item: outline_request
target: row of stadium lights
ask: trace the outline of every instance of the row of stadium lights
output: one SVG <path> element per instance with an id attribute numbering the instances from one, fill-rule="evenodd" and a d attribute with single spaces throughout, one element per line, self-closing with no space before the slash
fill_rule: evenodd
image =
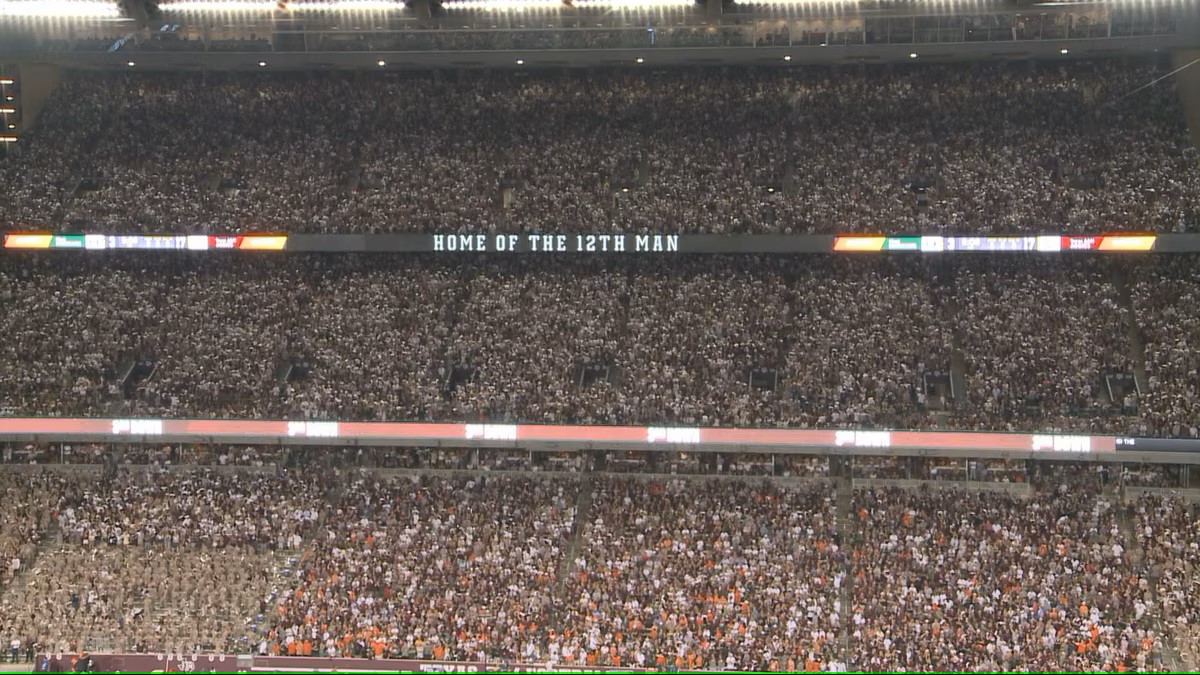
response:
<path id="1" fill-rule="evenodd" d="M 271 12 L 275 11 L 354 12 L 387 12 L 405 10 L 405 3 L 393 0 L 163 0 L 158 6 L 163 12 Z M 616 11 L 681 8 L 698 4 L 697 0 L 442 0 L 446 9 L 491 12 L 558 11 L 566 9 L 602 9 Z M 0 0 L 0 18 L 93 18 L 122 19 L 122 2 L 111 0 Z M 780 7 L 841 6 L 854 7 L 858 0 L 750 0 L 747 4 Z M 1152 5 L 1191 7 L 1196 0 L 1113 0 L 1113 4 L 1140 6 Z M 984 0 L 926 0 L 923 4 L 931 6 L 971 6 Z M 1072 1 L 1049 1 L 1037 3 L 1043 5 L 1079 4 Z"/>
<path id="2" fill-rule="evenodd" d="M 0 80 L 0 92 L 3 92 L 3 101 L 0 105 L 0 117 L 3 121 L 3 126 L 5 130 L 12 131 L 16 129 L 15 116 L 17 112 L 16 105 L 16 99 L 13 87 L 16 81 L 8 77 L 2 77 Z M 16 140 L 15 136 L 0 135 L 0 141 L 7 142 L 12 142 Z"/>
<path id="3" fill-rule="evenodd" d="M 634 59 L 635 63 L 641 64 L 645 62 L 644 57 L 638 57 Z M 378 60 L 376 64 L 380 67 L 384 67 L 387 65 L 385 60 Z M 524 59 L 516 59 L 515 64 L 519 66 L 526 64 Z M 915 52 L 910 52 L 909 59 L 916 59 L 919 55 Z M 790 62 L 793 57 L 789 55 L 782 56 L 784 61 Z M 1064 55 L 1069 54 L 1069 50 L 1063 47 L 1059 52 Z M 268 64 L 264 61 L 258 61 L 258 67 L 266 67 Z M 126 63 L 128 67 L 132 67 L 136 66 L 136 62 L 130 61 Z M 15 125 L 10 125 L 9 128 L 15 128 Z M 13 100 L 10 95 L 7 100 Z M 1 113 L 7 109 L 0 109 Z M 825 47 L 825 44 L 820 45 Z"/>
<path id="4" fill-rule="evenodd" d="M 392 0 L 254 0 L 164 0 L 158 7 L 164 11 L 191 12 L 262 11 L 287 10 L 312 11 L 387 11 L 404 9 L 406 4 Z M 683 7 L 695 4 L 697 0 L 445 0 L 446 9 L 479 10 L 498 12 L 537 10 L 587 9 L 630 10 Z M 53 17 L 79 17 L 118 18 L 122 15 L 121 2 L 110 0 L 0 0 L 0 17 L 18 16 L 36 18 Z M 768 4 L 806 4 L 814 0 L 768 0 Z"/>

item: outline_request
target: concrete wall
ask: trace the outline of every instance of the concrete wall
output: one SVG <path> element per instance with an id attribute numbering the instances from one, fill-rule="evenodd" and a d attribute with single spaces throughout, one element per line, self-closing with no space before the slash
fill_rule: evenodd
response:
<path id="1" fill-rule="evenodd" d="M 64 70 L 61 66 L 49 64 L 20 64 L 18 71 L 21 90 L 22 124 L 21 131 L 26 131 L 32 128 L 50 96 L 59 86 L 63 80 Z"/>
<path id="2" fill-rule="evenodd" d="M 1143 495 L 1147 495 L 1165 497 L 1177 497 L 1187 502 L 1200 502 L 1200 490 L 1194 489 L 1160 488 L 1152 487 L 1126 487 L 1125 500 L 1127 503 L 1134 502 Z"/>
<path id="3" fill-rule="evenodd" d="M 1200 147 L 1200 62 L 1176 74 L 1177 86 L 1181 98 L 1185 116 L 1194 144 Z M 1177 49 L 1172 52 L 1173 68 L 1178 69 L 1200 57 L 1200 48 Z"/>
<path id="4" fill-rule="evenodd" d="M 854 489 L 891 487 L 908 490 L 927 488 L 933 490 L 958 490 L 980 492 L 1006 492 L 1017 498 L 1027 499 L 1033 495 L 1032 487 L 1026 483 L 1012 483 L 977 481 L 939 481 L 908 479 L 876 479 L 856 478 L 851 482 Z"/>

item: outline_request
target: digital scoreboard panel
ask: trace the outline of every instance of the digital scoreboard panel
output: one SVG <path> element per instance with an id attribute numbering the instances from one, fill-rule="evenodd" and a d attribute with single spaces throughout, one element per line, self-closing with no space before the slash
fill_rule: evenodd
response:
<path id="1" fill-rule="evenodd" d="M 1157 238 L 1155 234 L 1133 234 L 996 236 L 992 235 L 943 236 L 939 235 L 837 235 L 834 242 L 834 252 L 897 252 L 942 253 L 975 252 L 991 253 L 1028 252 L 1054 253 L 1076 251 L 1153 251 Z"/>
<path id="2" fill-rule="evenodd" d="M 419 233 L 369 234 L 248 233 L 236 234 L 133 234 L 13 232 L 4 234 L 3 247 L 7 250 L 193 252 L 233 250 L 248 251 L 287 251 L 313 253 L 418 253 L 472 255 L 638 255 L 664 257 L 692 254 L 766 254 L 891 253 L 914 254 L 1007 253 L 1028 254 L 1150 252 L 1200 252 L 1200 235 L 1139 233 L 1006 235 L 899 235 L 865 234 L 822 235 L 690 234 L 482 233 L 432 234 Z"/>
<path id="3" fill-rule="evenodd" d="M 211 235 L 80 234 L 7 233 L 4 238 L 4 249 L 55 250 L 69 249 L 92 251 L 118 250 L 173 251 L 246 250 L 276 251 L 286 249 L 288 235 L 263 235 L 257 234 Z"/>

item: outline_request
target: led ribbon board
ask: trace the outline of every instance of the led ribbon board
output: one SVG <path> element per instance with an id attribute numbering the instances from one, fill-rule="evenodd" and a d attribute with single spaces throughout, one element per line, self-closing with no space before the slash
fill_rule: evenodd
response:
<path id="1" fill-rule="evenodd" d="M 4 237 L 4 249 L 47 250 L 81 250 L 92 251 L 115 250 L 190 251 L 233 250 L 277 251 L 286 249 L 288 236 L 275 234 L 215 235 L 137 235 L 8 233 Z"/>
<path id="2" fill-rule="evenodd" d="M 107 440 L 138 438 L 148 441 L 168 439 L 184 442 L 247 441 L 271 444 L 317 439 L 330 444 L 359 443 L 438 445 L 461 447 L 472 445 L 534 443 L 584 447 L 687 447 L 698 449 L 760 448 L 764 450 L 800 447 L 827 448 L 989 450 L 1066 453 L 1112 453 L 1118 448 L 1116 436 L 971 432 L 887 431 L 638 426 L 505 424 L 234 420 L 47 418 L 0 418 L 0 440 L 16 440 L 34 437 L 50 439 Z"/>
<path id="3" fill-rule="evenodd" d="M 1200 235 L 1183 234 L 1117 233 L 1090 235 L 861 235 L 800 235 L 610 234 L 532 234 L 482 233 L 445 235 L 414 233 L 374 234 L 299 234 L 262 233 L 199 235 L 11 232 L 4 235 L 3 248 L 12 250 L 145 251 L 200 251 L 221 250 L 282 251 L 321 253 L 380 252 L 449 254 L 550 255 L 570 254 L 671 256 L 690 254 L 804 254 L 896 252 L 917 254 L 968 253 L 1148 252 L 1200 252 Z"/>
<path id="4" fill-rule="evenodd" d="M 1106 252 L 1129 251 L 1152 251 L 1157 239 L 1155 234 L 1131 234 L 1070 235 L 998 236 L 882 235 L 839 235 L 835 237 L 833 251 L 838 252 L 877 252 L 888 251 L 932 253 L 983 252 L 991 253 L 1030 252 L 1055 253 L 1067 251 L 1097 251 Z"/>

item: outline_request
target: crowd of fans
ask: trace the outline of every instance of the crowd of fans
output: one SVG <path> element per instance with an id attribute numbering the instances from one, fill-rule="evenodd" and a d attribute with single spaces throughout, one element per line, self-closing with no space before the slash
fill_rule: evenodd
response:
<path id="1" fill-rule="evenodd" d="M 478 420 L 568 423 L 1027 430 L 1053 429 L 1191 437 L 1198 433 L 1194 313 L 1189 310 L 1192 257 L 1170 265 L 1157 260 L 1025 259 L 807 258 L 803 268 L 784 258 L 766 256 L 604 260 L 568 258 L 534 264 L 529 258 L 321 257 L 221 260 L 158 259 L 116 254 L 105 258 L 11 258 L 0 270 L 2 352 L 8 365 L 0 374 L 0 407 L 6 414 L 370 420 Z M 1145 344 L 1146 388 L 1134 388 L 1141 339 Z M 1122 276 L 1134 276 L 1132 297 L 1121 298 Z M 1125 377 L 1126 389 L 1110 387 L 1109 377 Z"/>
<path id="2" fill-rule="evenodd" d="M 0 170 L 0 229 L 182 232 L 281 230 L 299 232 L 520 231 L 770 233 L 893 231 L 958 232 L 1177 230 L 1196 225 L 1200 209 L 1200 167 L 1188 137 L 1172 79 L 1138 90 L 1161 74 L 1155 66 L 1103 61 L 1034 65 L 957 65 L 831 73 L 825 70 L 749 71 L 732 73 L 628 72 L 569 74 L 410 75 L 351 78 L 329 75 L 90 75 L 67 79 Z"/>
<path id="3" fill-rule="evenodd" d="M 957 271 L 953 301 L 957 303 L 966 365 L 969 410 L 985 420 L 1000 415 L 1024 428 L 1066 426 L 1091 429 L 1099 432 L 1128 429 L 1130 421 L 1120 419 L 1121 397 L 1099 403 L 1110 395 L 1101 391 L 1106 373 L 1132 371 L 1127 312 L 1121 305 L 1111 276 L 1093 266 L 1067 267 L 1036 259 L 1030 262 L 975 260 Z M 1035 420 L 1029 419 L 1028 409 L 1033 411 Z M 1013 274 L 1014 267 L 1020 267 L 1021 274 Z M 1074 417 L 1076 422 L 1061 422 Z"/>
<path id="4" fill-rule="evenodd" d="M 23 586 L 14 588 L 3 597 L 3 629 L 10 635 L 27 636 L 55 654 L 82 650 L 132 652 L 191 653 L 195 651 L 247 652 L 252 648 L 246 623 L 260 611 L 261 600 L 271 592 L 275 559 L 269 553 L 234 547 L 212 550 L 182 548 L 150 551 L 138 548 L 114 546 L 88 547 L 69 546 L 41 554 Z"/>
<path id="5" fill-rule="evenodd" d="M 274 626 L 263 640 L 269 653 L 482 660 L 504 656 L 540 662 L 546 618 L 553 610 L 551 595 L 544 591 L 553 586 L 574 522 L 578 485 L 564 478 L 553 483 L 519 478 L 481 476 L 455 479 L 409 477 L 385 480 L 367 475 L 354 480 L 312 547 L 304 555 L 271 609 Z"/>
<path id="6" fill-rule="evenodd" d="M 281 478 L 276 475 L 198 472 L 174 476 L 165 480 L 134 473 L 121 474 L 121 479 L 85 491 L 78 503 L 63 510 L 59 523 L 64 540 L 70 544 L 90 546 L 102 541 L 114 546 L 219 548 L 238 547 L 277 549 L 297 549 L 317 519 L 313 505 L 323 494 L 315 476 Z"/>
<path id="7" fill-rule="evenodd" d="M 1200 638 L 1200 599 L 1195 591 L 1200 582 L 1200 512 L 1195 504 L 1173 495 L 1145 495 L 1136 504 L 1136 534 L 1156 584 L 1157 597 L 1163 606 L 1165 623 L 1173 633 L 1180 649 L 1193 666 L 1200 663 L 1200 650 L 1197 646 Z"/>
<path id="8" fill-rule="evenodd" d="M 57 518 L 68 496 L 69 482 L 60 475 L 48 473 L 28 476 L 4 472 L 0 474 L 0 590 L 27 566 L 52 520 Z"/>
<path id="9" fill-rule="evenodd" d="M 806 426 L 868 426 L 880 424 L 911 428 L 928 426 L 926 374 L 949 371 L 955 320 L 947 321 L 944 271 L 884 262 L 863 268 L 857 260 L 835 260 L 831 275 L 802 277 L 795 295 L 795 322 L 786 335 L 789 344 L 783 376 L 794 407 L 786 422 Z M 973 302 L 976 298 L 966 295 L 958 302 Z"/>
<path id="10" fill-rule="evenodd" d="M 840 662 L 845 617 L 838 596 L 845 572 L 844 557 L 837 544 L 835 505 L 827 486 L 788 489 L 742 481 L 702 482 L 674 480 L 663 483 L 628 478 L 607 480 L 596 486 L 588 521 L 583 526 L 580 552 L 564 585 L 557 623 L 570 627 L 558 653 L 550 651 L 551 662 L 662 668 L 669 665 L 685 670 L 799 670 L 807 664 L 833 665 Z"/>
<path id="11" fill-rule="evenodd" d="M 276 654 L 524 661 L 557 665 L 793 670 L 1157 670 L 1167 665 L 1161 625 L 1182 646 L 1199 637 L 1197 512 L 1178 498 L 1142 496 L 1124 516 L 1110 486 L 1179 483 L 1171 470 L 1112 471 L 881 457 L 855 465 L 853 478 L 1028 483 L 1021 493 L 833 489 L 831 462 L 812 458 L 621 452 L 570 454 L 514 450 L 188 448 L 6 445 L 4 464 L 103 464 L 93 472 L 0 472 L 0 635 L 55 650 L 242 651 Z M 859 258 L 745 256 L 661 259 L 359 257 L 159 258 L 116 255 L 88 258 L 7 256 L 0 263 L 0 414 L 321 419 L 489 420 L 564 423 L 1098 431 L 1197 437 L 1197 261 Z M 313 232 L 522 231 L 766 233 L 879 231 L 1018 232 L 1188 229 L 1200 214 L 1200 171 L 1169 81 L 1124 97 L 1159 73 L 1150 66 L 1080 63 L 1026 68 L 962 66 L 841 73 L 793 72 L 388 77 L 109 76 L 68 79 L 0 170 L 0 228 L 175 232 L 278 230 Z M 1108 375 L 1135 377 L 1144 353 L 1146 390 L 1131 395 L 1105 386 Z"/>
<path id="12" fill-rule="evenodd" d="M 907 492 L 888 488 L 856 493 L 855 504 L 863 544 L 854 551 L 852 661 L 873 670 L 1094 671 L 1139 671 L 1161 669 L 1161 639 L 1148 615 L 1155 603 L 1146 576 L 1132 565 L 1116 516 L 1115 500 L 1081 484 L 1063 485 L 1027 500 L 1000 494 L 973 494 L 956 491 Z"/>
<path id="13" fill-rule="evenodd" d="M 214 473 L 207 471 L 168 473 L 160 469 L 133 468 L 113 476 L 76 476 L 70 484 L 53 472 L 4 476 L 33 496 L 37 510 L 15 513 L 9 523 L 43 532 L 52 525 L 57 539 L 24 573 L 24 584 L 15 584 L 0 600 L 3 631 L 61 652 L 82 648 L 137 651 L 250 650 L 248 623 L 258 615 L 275 579 L 276 552 L 296 552 L 307 544 L 324 509 L 330 483 L 315 474 Z M 5 509 L 30 504 L 14 489 Z M 23 547 L 31 550 L 39 541 L 40 535 L 23 535 Z"/>
<path id="14" fill-rule="evenodd" d="M 1200 342 L 1200 320 L 1192 308 L 1200 298 L 1200 276 L 1190 258 L 1159 260 L 1155 265 L 1142 267 L 1132 289 L 1137 320 L 1143 334 L 1149 390 L 1144 397 L 1152 426 L 1174 436 L 1200 437 L 1200 429 L 1194 412 L 1200 401 L 1200 357 L 1192 346 Z"/>
<path id="15" fill-rule="evenodd" d="M 249 468 L 224 474 L 127 468 L 90 486 L 46 471 L 6 474 L 7 494 L 32 494 L 46 522 L 31 527 L 62 537 L 22 567 L 0 597 L 0 634 L 56 651 L 223 652 L 534 663 L 546 665 L 667 669 L 808 670 L 1157 671 L 1173 664 L 1170 644 L 1186 647 L 1200 619 L 1195 593 L 1197 511 L 1177 497 L 1141 496 L 1122 509 L 1112 485 L 1077 463 L 1027 466 L 1031 495 L 950 489 L 861 489 L 845 494 L 833 482 L 720 476 L 721 462 L 694 477 L 596 473 L 580 475 L 529 473 L 533 460 L 504 473 L 481 468 L 453 477 L 427 473 L 389 477 L 375 469 L 264 475 Z M 786 473 L 825 476 L 831 458 L 794 457 Z M 267 537 L 242 537 L 245 522 L 261 525 Z M 138 532 L 175 533 L 179 537 L 137 536 Z M 169 505 L 153 495 L 174 495 Z"/>

